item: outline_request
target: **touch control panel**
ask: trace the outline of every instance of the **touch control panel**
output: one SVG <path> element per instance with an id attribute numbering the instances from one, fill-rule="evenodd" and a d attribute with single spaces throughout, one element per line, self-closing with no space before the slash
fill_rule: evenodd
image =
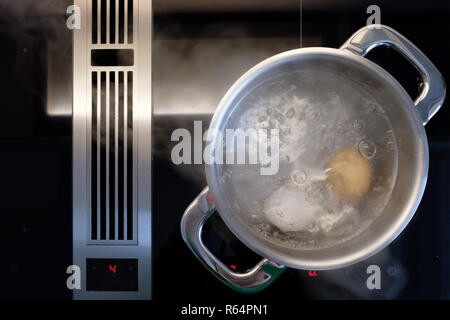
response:
<path id="1" fill-rule="evenodd" d="M 138 291 L 138 259 L 87 259 L 86 261 L 87 279 L 86 277 L 87 289 L 89 291 Z"/>

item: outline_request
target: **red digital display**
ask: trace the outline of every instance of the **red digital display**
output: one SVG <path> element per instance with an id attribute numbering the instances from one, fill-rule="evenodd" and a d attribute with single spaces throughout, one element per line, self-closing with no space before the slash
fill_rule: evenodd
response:
<path id="1" fill-rule="evenodd" d="M 309 275 L 310 277 L 317 276 L 316 270 L 309 270 Z"/>
<path id="2" fill-rule="evenodd" d="M 86 274 L 87 290 L 90 291 L 138 291 L 138 259 L 94 259 L 88 258 L 86 260 L 87 276 Z"/>

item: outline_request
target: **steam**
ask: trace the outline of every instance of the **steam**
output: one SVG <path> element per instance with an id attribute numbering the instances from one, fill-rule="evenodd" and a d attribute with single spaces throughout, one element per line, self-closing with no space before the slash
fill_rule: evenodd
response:
<path id="1" fill-rule="evenodd" d="M 2 70 L 12 70 L 12 75 L 17 83 L 21 83 L 29 92 L 33 92 L 40 100 L 45 100 L 41 92 L 37 92 L 30 76 L 24 78 L 23 74 L 28 74 L 32 71 L 46 74 L 48 48 L 51 41 L 51 48 L 61 56 L 71 55 L 71 31 L 66 28 L 66 8 L 73 2 L 68 0 L 19 0 L 21 1 L 10 0 L 0 2 L 0 37 L 3 41 L 2 48 Z M 29 65 L 31 60 L 30 55 L 33 55 L 33 65 Z M 71 64 L 66 67 L 71 69 Z"/>
<path id="2" fill-rule="evenodd" d="M 21 0 L 19 1 L 10 0 L 0 2 L 0 21 L 14 28 L 31 35 L 40 36 L 45 36 L 51 38 L 58 38 L 67 35 L 68 31 L 65 24 L 66 8 L 73 2 L 69 0 L 42 0 L 38 1 L 32 0 Z"/>
<path id="3" fill-rule="evenodd" d="M 155 26 L 158 31 L 154 31 L 153 52 L 153 75 L 152 86 L 154 119 L 153 120 L 153 152 L 154 156 L 170 161 L 171 150 L 177 143 L 170 140 L 172 131 L 178 128 L 186 128 L 193 134 L 193 120 L 203 120 L 203 131 L 208 129 L 210 120 L 222 98 L 235 81 L 253 66 L 272 55 L 296 48 L 299 40 L 295 38 L 258 38 L 251 35 L 248 25 L 241 23 L 217 23 L 209 24 L 203 31 L 195 33 L 195 37 L 189 37 L 183 30 L 187 27 L 178 23 L 171 23 L 169 27 L 165 26 L 161 28 L 155 20 Z M 180 174 L 199 183 L 204 184 L 204 165 L 172 165 Z"/>

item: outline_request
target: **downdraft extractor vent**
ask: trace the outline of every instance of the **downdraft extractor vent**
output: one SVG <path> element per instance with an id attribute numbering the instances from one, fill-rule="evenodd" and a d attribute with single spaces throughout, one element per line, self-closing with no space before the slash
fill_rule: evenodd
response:
<path id="1" fill-rule="evenodd" d="M 135 239 L 134 233 L 133 204 L 133 108 L 133 73 L 129 71 L 93 71 L 92 77 L 91 158 L 91 225 L 90 236 L 91 240 L 131 240 Z"/>
<path id="2" fill-rule="evenodd" d="M 152 116 L 151 83 L 152 0 L 74 0 L 81 13 L 81 27 L 73 30 L 73 154 L 73 265 L 79 266 L 81 273 L 80 288 L 73 292 L 74 299 L 150 299 L 152 287 L 152 265 L 151 148 Z M 111 275 L 111 267 L 119 273 Z"/>

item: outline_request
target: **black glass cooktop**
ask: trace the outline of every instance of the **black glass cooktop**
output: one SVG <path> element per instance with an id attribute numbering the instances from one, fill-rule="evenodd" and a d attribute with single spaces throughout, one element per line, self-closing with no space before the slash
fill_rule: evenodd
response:
<path id="1" fill-rule="evenodd" d="M 180 234 L 180 219 L 185 209 L 206 185 L 203 165 L 174 165 L 171 161 L 170 152 L 175 143 L 169 139 L 174 129 L 185 128 L 192 132 L 194 121 L 201 120 L 206 128 L 221 97 L 235 80 L 250 67 L 263 59 L 280 52 L 299 47 L 300 17 L 298 10 L 262 11 L 258 9 L 199 13 L 194 10 L 182 12 L 175 7 L 157 11 L 159 1 L 155 1 L 153 56 L 153 190 L 153 283 L 152 294 L 154 299 L 186 298 L 293 299 L 311 298 L 328 299 L 450 299 L 450 125 L 449 96 L 441 109 L 426 126 L 430 151 L 428 182 L 423 199 L 412 221 L 393 243 L 373 257 L 350 267 L 332 271 L 316 271 L 287 269 L 270 287 L 254 295 L 243 295 L 232 291 L 206 270 L 188 249 Z M 72 86 L 72 33 L 60 26 L 65 24 L 67 6 L 73 1 L 46 1 L 22 0 L 0 2 L 0 90 L 1 102 L 0 127 L 0 299 L 72 299 L 72 292 L 66 288 L 66 267 L 72 263 L 72 120 L 71 116 Z M 432 60 L 449 84 L 450 74 L 450 4 L 446 1 L 425 3 L 417 1 L 374 1 L 381 7 L 381 22 L 394 28 L 411 40 Z M 345 6 L 305 6 L 302 15 L 302 46 L 322 46 L 338 48 L 351 34 L 367 22 L 367 2 L 347 1 Z M 231 269 L 243 272 L 261 259 L 238 241 L 216 214 L 205 226 L 203 238 L 208 247 Z M 417 72 L 405 60 L 390 49 L 380 49 L 372 52 L 368 57 L 384 67 L 396 77 L 412 97 L 417 93 L 419 83 Z M 368 289 L 367 284 L 369 266 L 380 267 L 380 289 Z M 128 290 L 136 290 L 134 262 L 130 265 Z M 109 261 L 107 266 L 119 265 L 117 261 Z M 94 282 L 94 288 L 103 284 Z"/>
<path id="2" fill-rule="evenodd" d="M 427 187 L 419 208 L 409 225 L 393 243 L 376 255 L 353 266 L 331 271 L 306 271 L 287 269 L 269 288 L 252 296 L 244 296 L 229 289 L 205 269 L 189 250 L 183 241 L 179 229 L 180 218 L 185 209 L 206 184 L 202 165 L 174 166 L 170 160 L 170 151 L 174 143 L 167 143 L 173 130 L 180 127 L 192 130 L 194 120 L 202 120 L 204 126 L 211 120 L 212 114 L 169 115 L 164 113 L 164 99 L 157 96 L 154 108 L 157 112 L 154 118 L 154 197 L 154 274 L 154 298 L 183 297 L 196 297 L 201 298 L 222 297 L 289 299 L 308 298 L 323 299 L 450 299 L 450 250 L 448 246 L 450 230 L 449 210 L 450 178 L 450 136 L 448 99 L 442 108 L 426 126 L 430 151 L 430 165 Z M 257 15 L 188 15 L 162 15 L 155 18 L 155 31 L 154 64 L 167 64 L 162 54 L 170 47 L 157 44 L 172 43 L 171 50 L 180 50 L 180 56 L 193 64 L 197 63 L 195 54 L 186 49 L 189 42 L 204 38 L 225 40 L 221 50 L 227 52 L 227 40 L 245 38 L 271 38 L 271 43 L 263 47 L 268 56 L 296 46 L 296 41 L 290 42 L 285 39 L 299 37 L 298 27 L 299 23 L 298 13 Z M 382 21 L 400 32 L 415 43 L 436 65 L 446 79 L 450 79 L 449 46 L 443 42 L 450 34 L 448 11 L 423 14 L 417 11 L 410 13 L 384 12 Z M 325 11 L 319 12 L 303 12 L 303 41 L 318 41 L 321 46 L 338 47 L 355 31 L 365 23 L 365 11 L 343 11 L 338 13 Z M 237 240 L 217 215 L 208 221 L 202 236 L 209 249 L 231 269 L 244 271 L 262 259 Z M 416 96 L 420 85 L 418 72 L 401 56 L 392 49 L 380 47 L 366 56 L 388 70 L 405 88 L 412 97 Z M 373 271 L 374 266 L 379 267 L 381 288 L 369 289 L 367 282 Z M 221 51 L 214 51 L 208 58 L 221 60 Z M 198 91 L 205 90 L 207 97 L 214 88 L 199 85 Z M 154 96 L 161 90 L 156 82 Z M 165 73 L 156 67 L 155 74 Z"/>

